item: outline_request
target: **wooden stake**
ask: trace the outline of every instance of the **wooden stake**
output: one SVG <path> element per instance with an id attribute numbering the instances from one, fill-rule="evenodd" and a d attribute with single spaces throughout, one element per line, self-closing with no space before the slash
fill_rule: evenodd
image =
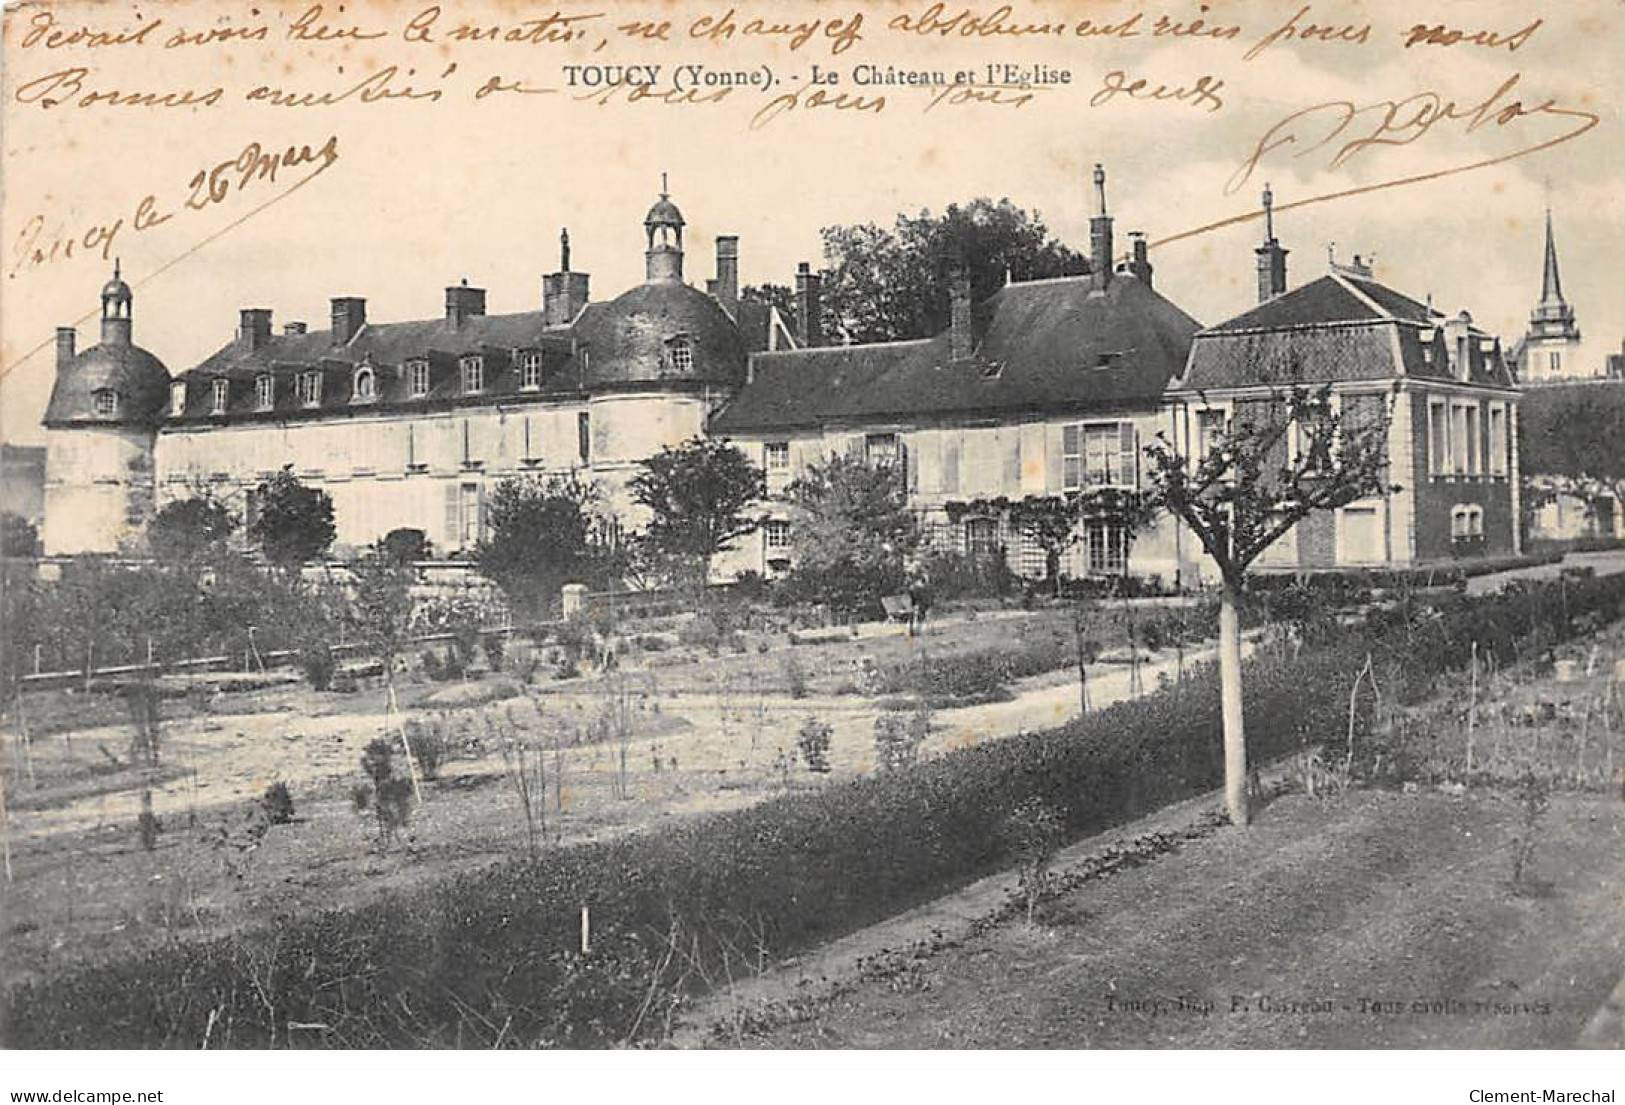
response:
<path id="1" fill-rule="evenodd" d="M 416 801 L 420 807 L 423 801 L 419 772 L 404 727 L 404 719 L 397 724 L 415 795 Z M 387 691 L 385 732 L 388 732 L 390 720 L 399 713 L 392 675 L 391 671 L 386 678 Z"/>
<path id="2" fill-rule="evenodd" d="M 1466 774 L 1470 780 L 1474 766 L 1473 757 L 1476 722 L 1476 701 L 1478 677 L 1478 644 L 1475 639 L 1471 644 L 1471 669 L 1470 698 L 1466 747 Z"/>
<path id="3" fill-rule="evenodd" d="M 590 953 L 590 917 L 589 906 L 583 902 L 580 913 L 580 924 L 581 954 L 586 955 Z"/>
<path id="4" fill-rule="evenodd" d="M 9 811 L 6 805 L 3 773 L 0 773 L 0 846 L 3 846 L 5 875 L 8 883 L 12 882 L 13 878 L 9 832 Z"/>

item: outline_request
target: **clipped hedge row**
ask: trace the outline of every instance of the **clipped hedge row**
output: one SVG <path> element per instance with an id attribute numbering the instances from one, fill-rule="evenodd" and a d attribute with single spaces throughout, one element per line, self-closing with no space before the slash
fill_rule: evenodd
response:
<path id="1" fill-rule="evenodd" d="M 287 919 L 265 932 L 162 947 L 130 960 L 82 968 L 11 991 L 3 1029 L 9 1047 L 302 1046 L 590 1046 L 652 1038 L 682 992 L 887 917 L 1007 864 L 998 825 L 1016 804 L 1036 796 L 1057 809 L 1074 839 L 1215 787 L 1222 777 L 1218 696 L 1211 668 L 1179 685 L 1048 730 L 963 749 L 902 772 L 864 778 L 619 840 L 560 849 L 537 860 L 506 862 L 439 886 L 389 896 L 362 908 Z M 1368 649 L 1403 640 L 1419 679 L 1461 661 L 1473 642 L 1507 656 L 1619 612 L 1625 579 L 1552 586 L 1390 620 L 1375 638 L 1348 633 L 1333 647 L 1257 658 L 1245 674 L 1249 748 L 1260 762 L 1345 731 L 1350 684 Z M 595 939 L 591 955 L 579 955 L 579 909 L 591 905 Z"/>

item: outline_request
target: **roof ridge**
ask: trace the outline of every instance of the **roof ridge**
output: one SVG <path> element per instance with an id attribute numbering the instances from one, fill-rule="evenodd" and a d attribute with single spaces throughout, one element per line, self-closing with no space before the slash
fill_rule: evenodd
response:
<path id="1" fill-rule="evenodd" d="M 1380 318 L 1391 320 L 1397 320 L 1397 316 L 1383 307 L 1367 293 L 1356 285 L 1353 279 L 1340 272 L 1333 271 L 1329 275 L 1346 290 L 1350 292 L 1366 306 L 1376 312 Z"/>
<path id="2" fill-rule="evenodd" d="M 757 351 L 750 355 L 757 357 L 776 357 L 803 354 L 810 354 L 890 347 L 900 347 L 930 343 L 936 341 L 942 335 L 935 335 L 927 337 L 910 339 L 896 339 L 884 341 L 816 346 L 787 350 L 771 350 Z"/>

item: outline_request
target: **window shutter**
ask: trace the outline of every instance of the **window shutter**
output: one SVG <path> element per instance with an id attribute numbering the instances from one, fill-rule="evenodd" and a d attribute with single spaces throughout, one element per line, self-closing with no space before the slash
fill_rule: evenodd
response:
<path id="1" fill-rule="evenodd" d="M 482 541 L 486 538 L 488 524 L 488 508 L 485 485 L 481 483 L 478 489 L 478 513 L 477 540 Z"/>
<path id="2" fill-rule="evenodd" d="M 454 481 L 449 481 L 444 486 L 444 527 L 445 539 L 449 547 L 459 547 L 461 543 L 459 497 L 459 485 Z"/>
<path id="3" fill-rule="evenodd" d="M 1137 452 L 1137 429 L 1131 421 L 1119 422 L 1119 478 L 1122 484 L 1137 489 L 1139 485 L 1139 468 Z"/>

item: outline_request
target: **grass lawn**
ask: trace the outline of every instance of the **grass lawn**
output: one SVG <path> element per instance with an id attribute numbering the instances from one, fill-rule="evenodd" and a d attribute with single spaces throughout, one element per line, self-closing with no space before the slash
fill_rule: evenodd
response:
<path id="1" fill-rule="evenodd" d="M 960 938 L 943 934 L 944 918 L 980 909 L 974 902 L 946 903 L 889 928 L 887 953 L 868 943 L 865 962 L 840 984 L 761 980 L 760 1032 L 714 1032 L 710 1043 L 782 1048 L 1141 1048 L 1146 1047 L 1571 1048 L 1625 970 L 1625 807 L 1617 796 L 1558 795 L 1536 825 L 1534 858 L 1521 891 L 1511 885 L 1512 854 L 1525 822 L 1520 804 L 1504 793 L 1355 790 L 1325 801 L 1292 794 L 1269 803 L 1250 831 L 1208 830 L 1145 863 L 1127 867 L 1044 904 L 1035 925 L 1018 918 Z M 1075 848 L 1058 870 L 1099 857 L 1105 838 Z M 1171 824 L 1160 815 L 1110 836 L 1113 841 Z"/>

